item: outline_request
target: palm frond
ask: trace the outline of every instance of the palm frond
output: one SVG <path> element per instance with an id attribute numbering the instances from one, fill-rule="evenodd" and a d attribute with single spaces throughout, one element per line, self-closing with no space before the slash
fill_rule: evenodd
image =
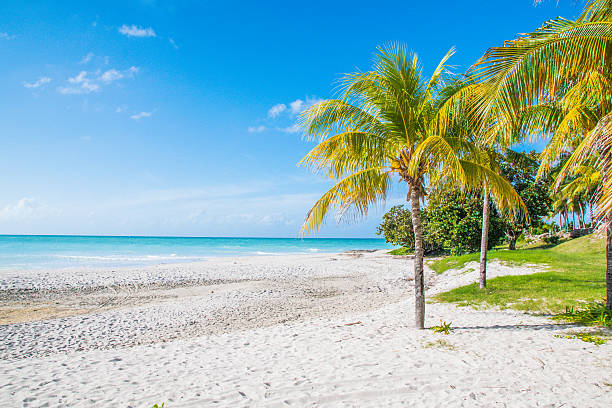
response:
<path id="1" fill-rule="evenodd" d="M 308 213 L 301 229 L 301 234 L 306 234 L 318 230 L 324 221 L 330 208 L 335 208 L 339 210 L 340 218 L 344 215 L 352 208 L 357 214 L 362 216 L 367 214 L 368 208 L 377 201 L 383 199 L 386 195 L 391 181 L 390 176 L 386 168 L 380 167 L 376 168 L 371 168 L 356 172 L 337 183 L 329 190 L 316 202 Z"/>

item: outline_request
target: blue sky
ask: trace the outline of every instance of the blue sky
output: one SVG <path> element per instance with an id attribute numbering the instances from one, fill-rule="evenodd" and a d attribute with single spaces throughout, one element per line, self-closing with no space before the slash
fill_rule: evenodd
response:
<path id="1" fill-rule="evenodd" d="M 532 0 L 507 2 L 473 1 L 424 2 L 316 1 L 301 3 L 275 2 L 121 1 L 88 2 L 78 1 L 36 2 L 3 0 L 0 4 L 0 86 L 3 96 L 0 100 L 0 233 L 37 234 L 167 235 L 296 237 L 307 210 L 330 185 L 322 178 L 295 165 L 311 147 L 294 128 L 296 115 L 309 104 L 333 96 L 333 82 L 341 73 L 368 69 L 377 44 L 400 41 L 418 54 L 428 74 L 452 45 L 458 49 L 451 62 L 461 72 L 488 48 L 539 26 L 545 20 L 560 15 L 572 19 L 580 13 L 583 2 L 549 1 L 535 7 Z M 372 210 L 364 221 L 339 225 L 332 217 L 318 235 L 328 237 L 372 237 L 386 207 L 401 201 L 406 193 L 400 184 L 386 204 Z"/>

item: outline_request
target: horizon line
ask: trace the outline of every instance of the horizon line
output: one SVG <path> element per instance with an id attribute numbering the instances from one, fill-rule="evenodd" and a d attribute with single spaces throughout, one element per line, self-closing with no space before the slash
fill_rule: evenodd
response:
<path id="1" fill-rule="evenodd" d="M 308 239 L 376 239 L 385 240 L 381 237 L 306 237 L 273 237 L 251 236 L 191 236 L 169 235 L 106 235 L 84 234 L 0 234 L 0 237 L 81 237 L 112 238 L 195 238 L 209 238 L 232 239 L 301 239 L 299 240 Z"/>

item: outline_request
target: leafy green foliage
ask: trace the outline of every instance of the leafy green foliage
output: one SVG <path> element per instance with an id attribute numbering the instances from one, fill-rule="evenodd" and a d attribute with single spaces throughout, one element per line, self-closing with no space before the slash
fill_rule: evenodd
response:
<path id="1" fill-rule="evenodd" d="M 557 235 L 554 235 L 550 236 L 546 236 L 542 238 L 545 243 L 551 245 L 555 245 L 559 244 L 560 241 L 560 237 Z"/>
<path id="2" fill-rule="evenodd" d="M 391 208 L 383 217 L 382 223 L 377 227 L 377 235 L 383 235 L 387 242 L 394 245 L 403 246 L 398 250 L 390 251 L 394 255 L 405 255 L 414 251 L 414 234 L 411 213 L 412 212 L 403 206 L 399 205 Z M 428 214 L 427 209 L 421 209 L 422 225 L 424 232 L 424 253 L 429 254 L 441 251 L 441 246 L 436 244 L 427 236 Z"/>
<path id="3" fill-rule="evenodd" d="M 435 194 L 431 197 L 427 210 L 427 223 L 425 227 L 426 240 L 439 244 L 446 251 L 453 255 L 478 251 L 480 249 L 482 221 L 482 211 L 483 201 L 481 195 L 465 195 L 453 190 Z M 489 233 L 489 248 L 497 245 L 504 234 L 504 223 L 495 210 L 491 207 Z"/>
<path id="4" fill-rule="evenodd" d="M 405 248 L 410 251 L 414 251 L 414 235 L 411 212 L 402 205 L 394 206 L 387 212 L 383 215 L 382 222 L 377 228 L 377 235 L 383 235 L 387 243 L 404 247 Z"/>
<path id="5" fill-rule="evenodd" d="M 424 235 L 424 249 L 427 254 L 444 252 L 454 254 L 476 251 L 480 249 L 482 218 L 482 198 L 478 195 L 463 195 L 456 190 L 438 192 L 432 196 L 426 209 L 421 212 Z M 377 235 L 383 235 L 388 243 L 401 246 L 410 251 L 414 251 L 414 234 L 412 230 L 411 211 L 402 206 L 394 206 L 383 216 L 383 220 L 377 231 Z M 490 248 L 499 243 L 504 234 L 504 222 L 492 206 L 490 214 L 489 243 Z"/>
<path id="6" fill-rule="evenodd" d="M 453 330 L 451 326 L 452 322 L 446 323 L 448 322 L 443 322 L 441 321 L 440 325 L 436 326 L 434 326 L 431 328 L 434 332 L 435 333 L 440 333 L 446 335 L 450 334 Z"/>
<path id="7" fill-rule="evenodd" d="M 453 302 L 463 306 L 494 306 L 534 312 L 559 313 L 563 311 L 566 305 L 583 305 L 585 301 L 601 300 L 605 295 L 606 284 L 605 279 L 605 264 L 604 260 L 605 243 L 604 239 L 596 239 L 591 236 L 585 236 L 561 244 L 552 248 L 538 247 L 513 251 L 503 250 L 494 250 L 489 252 L 489 259 L 503 261 L 514 264 L 536 264 L 548 266 L 549 271 L 519 276 L 504 276 L 488 280 L 486 289 L 482 290 L 475 284 L 460 287 L 436 296 L 436 300 L 444 302 Z M 472 261 L 478 261 L 480 255 L 476 253 L 454 257 L 449 257 L 439 261 L 434 261 L 430 265 L 434 270 L 442 272 L 447 269 L 461 267 Z"/>
<path id="8" fill-rule="evenodd" d="M 155 404 L 151 407 L 154 408 L 163 408 L 165 407 L 165 403 L 162 403 L 160 407 L 158 404 Z"/>

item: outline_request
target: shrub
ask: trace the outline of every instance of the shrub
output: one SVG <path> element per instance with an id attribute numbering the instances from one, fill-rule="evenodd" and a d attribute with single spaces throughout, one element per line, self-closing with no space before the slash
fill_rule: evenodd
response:
<path id="1" fill-rule="evenodd" d="M 544 235 L 543 240 L 546 244 L 553 245 L 557 245 L 560 241 L 560 237 L 556 235 L 553 235 L 549 236 L 545 236 Z"/>
<path id="2" fill-rule="evenodd" d="M 392 207 L 386 214 L 384 214 L 382 223 L 377 227 L 377 235 L 383 235 L 387 243 L 407 248 L 411 253 L 414 249 L 414 237 L 411 212 L 402 205 Z"/>
<path id="3" fill-rule="evenodd" d="M 403 247 L 402 248 L 391 254 L 403 255 L 414 252 L 414 235 L 411 211 L 400 204 L 391 208 L 383 217 L 382 223 L 377 227 L 377 235 L 383 235 L 387 243 Z M 435 244 L 427 237 L 426 233 L 428 221 L 428 217 L 426 208 L 421 210 L 423 228 L 424 252 L 429 254 L 441 251 L 441 246 Z"/>
<path id="4" fill-rule="evenodd" d="M 438 193 L 432 196 L 426 209 L 421 210 L 422 214 L 424 249 L 426 254 L 446 252 L 454 255 L 469 252 L 476 252 L 480 250 L 480 245 L 482 229 L 482 197 L 478 195 L 464 195 L 456 191 Z M 412 224 L 411 211 L 401 206 L 394 206 L 383 216 L 383 220 L 377 230 L 377 235 L 383 235 L 388 243 L 404 247 L 412 252 L 414 248 L 414 236 Z M 496 245 L 504 235 L 504 223 L 492 205 L 490 212 L 489 239 L 489 249 Z"/>
<path id="5" fill-rule="evenodd" d="M 464 195 L 457 191 L 450 191 L 436 194 L 431 198 L 427 208 L 427 224 L 425 228 L 427 240 L 438 244 L 446 251 L 454 255 L 470 252 L 476 252 L 480 250 L 480 246 L 482 231 L 482 213 L 483 201 L 481 195 Z M 500 239 L 504 236 L 504 223 L 492 206 L 490 210 L 488 247 L 491 248 L 499 243 Z"/>

